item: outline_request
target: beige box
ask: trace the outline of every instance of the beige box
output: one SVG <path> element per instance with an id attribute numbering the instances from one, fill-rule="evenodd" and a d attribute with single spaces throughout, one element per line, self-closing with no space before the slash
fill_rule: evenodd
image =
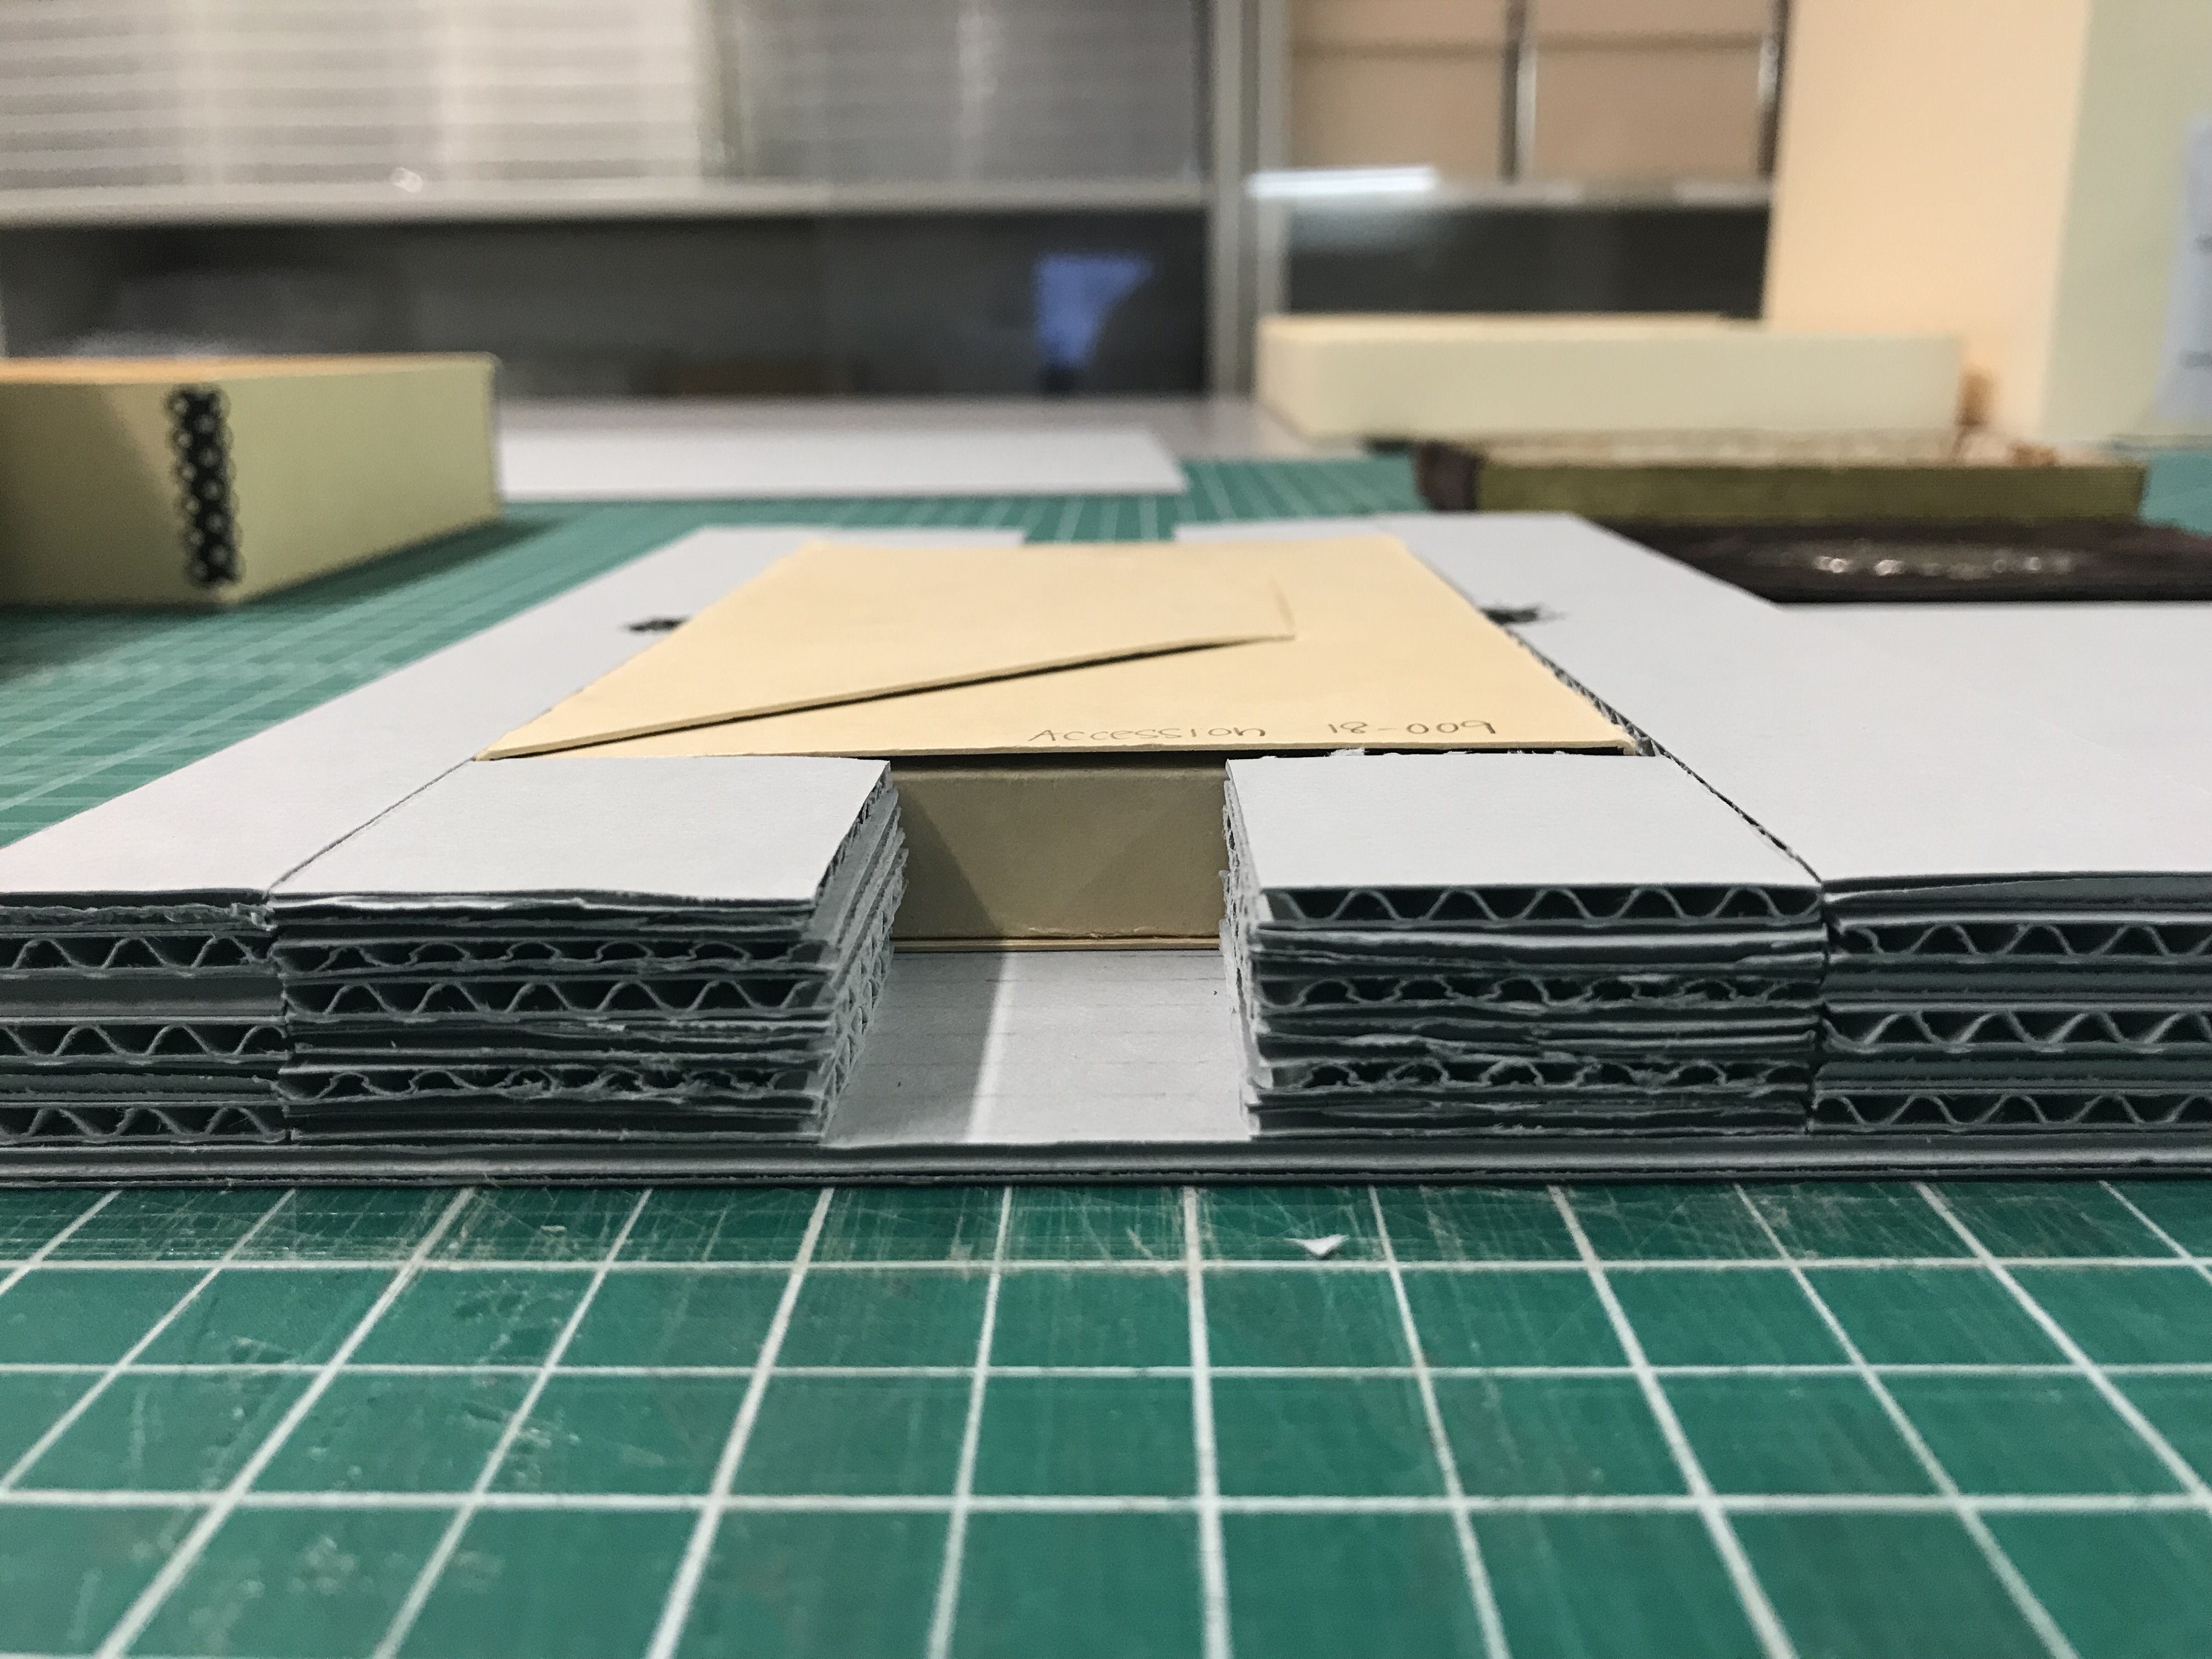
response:
<path id="1" fill-rule="evenodd" d="M 1292 64 L 1291 161 L 1301 167 L 1430 166 L 1448 178 L 1478 179 L 1496 176 L 1500 165 L 1504 60 L 1497 51 L 1438 50 L 1433 52 L 1297 52 Z"/>
<path id="2" fill-rule="evenodd" d="M 1307 542 L 952 550 L 807 547 L 693 618 L 660 643 L 491 746 L 485 759 L 552 752 L 605 756 L 846 755 L 891 759 L 911 844 L 900 939 L 933 945 L 1191 944 L 1210 938 L 1221 915 L 1223 757 L 1232 753 L 1322 752 L 1335 749 L 1632 750 L 1629 736 L 1391 538 L 1376 536 Z M 1134 589 L 1243 591 L 1249 614 L 1224 598 L 1197 644 L 1177 603 L 1163 605 L 1150 640 L 1123 605 L 1112 659 L 1078 586 L 1094 583 L 1100 607 Z M 911 639 L 888 647 L 878 623 L 900 616 Z M 798 626 L 796 601 L 811 592 L 819 602 L 811 625 Z M 822 668 L 842 661 L 843 685 L 826 684 Z M 876 600 L 851 602 L 863 580 Z"/>
<path id="3" fill-rule="evenodd" d="M 1536 54 L 1534 133 L 1529 169 L 1535 177 L 1605 180 L 1656 179 L 1748 179 L 1759 171 L 1761 50 L 1756 43 L 1665 43 L 1543 46 Z"/>
<path id="4" fill-rule="evenodd" d="M 1790 331 L 1711 318 L 1433 315 L 1281 315 L 1261 320 L 1255 374 L 1257 400 L 1309 438 L 1422 438 L 1638 431 L 1889 432 L 1947 429 L 1954 422 L 1960 391 L 1958 342 L 1937 334 Z"/>
<path id="5" fill-rule="evenodd" d="M 415 543 L 495 519 L 501 511 L 492 436 L 492 359 L 449 356 L 130 361 L 0 361 L 0 602 L 223 607 Z"/>
<path id="6" fill-rule="evenodd" d="M 2212 5 L 2185 0 L 1799 0 L 1793 9 L 1766 291 L 1768 318 L 1785 327 L 1939 331 L 1960 335 L 1989 418 L 2005 428 L 2057 441 L 2176 434 L 2208 428 L 2160 415 L 2158 393 L 2192 119 L 2212 112 Z"/>

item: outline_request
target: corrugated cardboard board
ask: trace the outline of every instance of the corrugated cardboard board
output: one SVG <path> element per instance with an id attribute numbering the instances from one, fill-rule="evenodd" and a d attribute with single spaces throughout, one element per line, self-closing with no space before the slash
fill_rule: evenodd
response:
<path id="1" fill-rule="evenodd" d="M 947 943 L 987 939 L 1084 943 L 1201 938 L 1218 920 L 1220 755 L 1366 746 L 1419 750 L 1565 749 L 1620 752 L 1634 746 L 1622 732 L 1387 536 L 1334 541 L 1121 549 L 1132 569 L 1200 570 L 1280 592 L 1294 636 L 1096 664 L 600 743 L 572 731 L 572 750 L 597 755 L 815 754 L 957 760 L 974 765 L 897 769 L 915 846 L 901 937 Z M 940 591 L 935 609 L 910 610 L 916 629 L 957 630 L 967 608 Z M 1039 652 L 1074 631 L 1069 619 L 1041 610 L 1032 617 Z M 634 695 L 651 686 L 654 653 L 627 671 Z M 732 659 L 750 648 L 741 629 L 722 635 Z M 1060 550 L 1030 550 L 1024 558 L 1056 560 Z M 837 619 L 823 618 L 824 641 L 836 638 Z M 696 696 L 679 674 L 673 689 Z"/>
<path id="2" fill-rule="evenodd" d="M 224 606 L 499 515 L 491 432 L 491 358 L 457 356 L 177 361 L 29 360 L 0 362 L 0 602 Z"/>

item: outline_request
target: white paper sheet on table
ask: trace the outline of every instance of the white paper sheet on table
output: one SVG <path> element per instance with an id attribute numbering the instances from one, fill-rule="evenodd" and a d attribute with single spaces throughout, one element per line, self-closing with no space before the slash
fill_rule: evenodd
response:
<path id="1" fill-rule="evenodd" d="M 500 442 L 502 492 L 510 501 L 873 497 L 1182 493 L 1185 482 L 1171 455 L 1149 432 L 1130 427 L 1081 432 L 1003 430 L 939 431 L 819 429 L 763 433 L 731 430 L 516 429 L 504 432 Z"/>

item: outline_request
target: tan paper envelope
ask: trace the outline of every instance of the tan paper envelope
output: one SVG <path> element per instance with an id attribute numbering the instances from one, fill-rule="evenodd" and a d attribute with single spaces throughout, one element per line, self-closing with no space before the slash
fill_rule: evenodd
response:
<path id="1" fill-rule="evenodd" d="M 872 548 L 823 544 L 810 544 L 688 621 L 662 641 L 485 750 L 486 759 L 556 751 L 590 743 L 678 731 L 742 718 L 778 715 L 1067 667 L 1291 636 L 1291 626 L 1273 579 L 1258 566 L 1189 557 L 1157 544 L 953 549 Z"/>
<path id="2" fill-rule="evenodd" d="M 1268 584 L 1282 596 L 1295 630 L 1291 637 L 1102 663 L 733 721 L 590 747 L 598 755 L 805 754 L 890 757 L 1171 751 L 1249 752 L 1350 748 L 1462 750 L 1522 748 L 1633 751 L 1633 739 L 1392 538 L 1376 536 L 1324 541 L 1246 544 L 1149 544 L 1115 550 L 1164 583 L 1208 571 L 1230 586 Z M 1059 557 L 1031 549 L 1015 558 Z"/>

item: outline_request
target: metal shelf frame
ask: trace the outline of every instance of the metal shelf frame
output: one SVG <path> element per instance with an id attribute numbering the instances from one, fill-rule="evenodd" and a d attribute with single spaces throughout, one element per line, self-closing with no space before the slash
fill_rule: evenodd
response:
<path id="1" fill-rule="evenodd" d="M 0 228 L 143 228 L 222 223 L 359 223 L 653 219 L 739 219 L 842 215 L 969 214 L 1200 210 L 1212 195 L 1206 181 L 1193 179 L 1067 179 L 963 182 L 871 183 L 737 179 L 678 185 L 590 181 L 457 186 L 392 183 L 352 186 L 108 187 L 0 191 Z"/>

